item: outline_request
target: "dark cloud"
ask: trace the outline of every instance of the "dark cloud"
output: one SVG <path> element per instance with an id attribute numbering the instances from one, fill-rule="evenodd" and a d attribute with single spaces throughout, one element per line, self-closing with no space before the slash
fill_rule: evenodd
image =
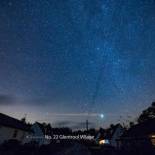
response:
<path id="1" fill-rule="evenodd" d="M 51 98 L 43 97 L 33 97 L 35 98 L 25 99 L 27 103 L 35 105 L 39 105 L 37 106 L 41 105 L 45 104 L 43 105 L 48 104 L 51 102 Z"/>
<path id="2" fill-rule="evenodd" d="M 0 105 L 8 105 L 16 103 L 15 102 L 15 97 L 11 96 L 13 95 L 0 94 Z"/>
<path id="3" fill-rule="evenodd" d="M 86 122 L 79 122 L 77 123 L 73 123 L 75 124 L 71 127 L 74 129 L 85 129 L 86 127 Z M 89 122 L 89 128 L 91 128 L 95 126 L 95 123 L 91 122 Z"/>
<path id="4" fill-rule="evenodd" d="M 71 125 L 75 122 L 69 121 L 58 121 L 60 122 L 56 122 L 52 124 L 54 127 L 64 127 L 73 126 Z"/>
<path id="5" fill-rule="evenodd" d="M 68 127 L 74 129 L 85 129 L 86 127 L 86 122 L 80 122 L 66 121 L 58 121 L 60 122 L 56 122 L 51 125 L 54 127 Z M 91 128 L 95 126 L 96 125 L 92 122 L 89 122 L 89 128 Z"/>
<path id="6" fill-rule="evenodd" d="M 56 122 L 52 124 L 52 126 L 57 127 L 69 127 L 73 129 L 82 129 L 86 128 L 86 122 L 81 122 L 67 121 L 58 121 L 60 122 Z M 93 122 L 89 122 L 89 126 L 90 128 L 94 126 L 95 124 Z"/>

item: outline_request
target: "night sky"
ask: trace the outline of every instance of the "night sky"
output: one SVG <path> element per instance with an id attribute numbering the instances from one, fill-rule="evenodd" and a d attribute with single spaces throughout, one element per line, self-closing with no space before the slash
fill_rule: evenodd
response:
<path id="1" fill-rule="evenodd" d="M 126 120 L 134 120 L 141 111 L 150 105 L 155 98 L 155 0 L 19 0 L 0 0 L 0 112 L 13 116 L 20 119 L 27 113 L 27 120 L 31 122 L 38 121 L 42 122 L 44 121 L 49 122 L 54 126 L 70 126 L 74 128 L 83 126 L 87 117 L 92 127 L 106 126 L 112 123 L 127 122 Z"/>

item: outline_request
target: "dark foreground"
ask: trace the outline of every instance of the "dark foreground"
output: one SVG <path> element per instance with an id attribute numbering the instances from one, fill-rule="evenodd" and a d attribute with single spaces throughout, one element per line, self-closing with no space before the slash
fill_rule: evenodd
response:
<path id="1" fill-rule="evenodd" d="M 22 145 L 15 143 L 8 143 L 0 146 L 0 155 L 155 155 L 155 148 L 151 147 L 144 147 L 125 149 L 127 148 L 117 149 L 113 148 L 115 147 L 107 146 L 103 146 L 83 144 L 76 142 L 66 142 L 62 143 L 54 143 L 52 144 L 39 146 L 34 144 L 28 144 Z"/>

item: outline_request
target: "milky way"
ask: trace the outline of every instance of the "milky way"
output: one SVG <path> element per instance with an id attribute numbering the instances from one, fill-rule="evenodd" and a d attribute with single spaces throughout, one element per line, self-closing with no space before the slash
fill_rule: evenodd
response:
<path id="1" fill-rule="evenodd" d="M 155 65 L 154 61 L 155 55 L 155 4 L 154 0 L 93 0 L 23 0 L 19 1 L 13 0 L 1 0 L 0 3 L 0 112 L 6 113 L 16 117 L 22 117 L 26 113 L 29 120 L 32 121 L 38 120 L 52 122 L 50 123 L 65 121 L 81 122 L 86 120 L 84 116 L 73 117 L 69 117 L 68 114 L 95 113 L 100 114 L 104 114 L 104 118 L 100 121 L 100 117 L 89 118 L 94 126 L 102 126 L 120 121 L 124 121 L 131 117 L 135 119 L 139 112 L 150 105 L 155 97 Z M 66 117 L 60 117 L 52 115 L 54 113 L 59 114 L 66 113 Z M 92 98 L 96 92 L 94 99 Z"/>

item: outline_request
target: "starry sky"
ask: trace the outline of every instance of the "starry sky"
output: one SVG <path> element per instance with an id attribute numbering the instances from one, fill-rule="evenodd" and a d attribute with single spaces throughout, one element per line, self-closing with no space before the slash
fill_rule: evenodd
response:
<path id="1" fill-rule="evenodd" d="M 44 121 L 49 122 L 54 126 L 69 126 L 76 128 L 84 125 L 85 120 L 88 119 L 90 123 L 93 127 L 106 126 L 112 123 L 117 123 L 129 120 L 134 120 L 141 111 L 150 105 L 155 98 L 155 0 L 71 0 L 0 0 L 0 112 L 10 115 L 17 118 L 21 118 L 27 114 L 27 120 L 31 122 L 38 121 Z"/>

